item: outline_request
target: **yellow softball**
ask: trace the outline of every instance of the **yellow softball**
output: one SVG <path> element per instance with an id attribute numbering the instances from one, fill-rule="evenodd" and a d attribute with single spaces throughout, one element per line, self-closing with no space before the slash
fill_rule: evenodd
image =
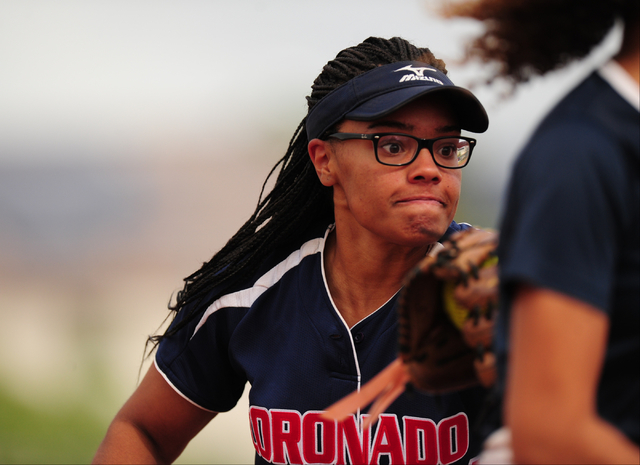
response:
<path id="1" fill-rule="evenodd" d="M 443 286 L 443 304 L 445 311 L 454 325 L 459 329 L 462 329 L 462 326 L 469 316 L 470 310 L 460 305 L 456 300 L 454 296 L 454 292 L 457 284 L 452 281 L 446 281 Z M 498 261 L 498 256 L 491 256 L 480 264 L 480 268 L 496 265 Z"/>
<path id="2" fill-rule="evenodd" d="M 448 281 L 444 283 L 443 290 L 443 303 L 445 311 L 454 325 L 461 330 L 464 323 L 468 317 L 470 310 L 462 306 L 454 299 L 454 292 L 456 285 L 453 281 Z"/>

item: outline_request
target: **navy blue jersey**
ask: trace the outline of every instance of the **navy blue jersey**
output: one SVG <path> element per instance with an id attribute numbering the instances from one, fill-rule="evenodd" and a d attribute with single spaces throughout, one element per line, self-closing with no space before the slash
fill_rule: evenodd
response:
<path id="1" fill-rule="evenodd" d="M 606 313 L 610 323 L 609 340 L 598 391 L 598 410 L 601 416 L 615 425 L 637 444 L 640 439 L 640 373 L 637 368 L 640 358 L 640 114 L 596 72 L 565 97 L 540 125 L 516 163 L 508 192 L 508 203 L 503 215 L 499 253 L 501 266 L 501 308 L 497 332 L 497 352 L 502 381 L 506 364 L 510 308 L 514 283 L 525 282 L 557 291 L 588 303 Z"/>
<path id="2" fill-rule="evenodd" d="M 371 379 L 397 357 L 397 338 L 396 295 L 371 315 L 349 329 L 332 301 L 325 280 L 322 255 L 329 228 L 324 234 L 309 239 L 286 254 L 276 253 L 255 277 L 243 285 L 235 285 L 232 290 L 208 305 L 202 314 L 176 335 L 163 340 L 156 356 L 156 365 L 168 381 L 181 395 L 202 408 L 213 411 L 227 411 L 236 404 L 247 382 L 251 385 L 249 396 L 250 431 L 256 450 L 256 463 L 468 463 L 479 451 L 479 442 L 471 432 L 471 424 L 484 392 L 479 388 L 448 395 L 432 396 L 416 392 L 404 394 L 394 402 L 370 430 L 364 431 L 359 427 L 362 416 L 353 416 L 339 424 L 321 419 L 320 412 Z M 464 227 L 454 223 L 449 232 Z"/>

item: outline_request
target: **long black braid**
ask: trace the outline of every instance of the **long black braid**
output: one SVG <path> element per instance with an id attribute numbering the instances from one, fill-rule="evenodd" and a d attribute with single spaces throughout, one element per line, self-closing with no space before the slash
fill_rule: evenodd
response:
<path id="1" fill-rule="evenodd" d="M 306 116 L 294 133 L 284 157 L 277 162 L 265 180 L 256 209 L 249 219 L 217 253 L 197 271 L 184 279 L 185 283 L 183 289 L 177 293 L 175 305 L 168 305 L 174 316 L 188 308 L 189 313 L 177 324 L 171 326 L 164 334 L 151 336 L 148 341 L 154 349 L 162 339 L 176 333 L 194 318 L 203 313 L 207 305 L 222 295 L 229 285 L 254 273 L 269 253 L 279 247 L 290 243 L 310 228 L 320 224 L 328 225 L 334 221 L 332 190 L 320 183 L 307 151 Z M 377 66 L 407 60 L 424 62 L 447 74 L 444 62 L 435 58 L 429 49 L 416 47 L 405 40 L 397 37 L 386 39 L 371 37 L 358 45 L 341 51 L 336 58 L 325 65 L 321 73 L 313 83 L 311 95 L 307 97 L 309 110 L 328 93 L 353 78 Z M 279 167 L 279 171 L 273 189 L 263 198 L 266 184 Z"/>

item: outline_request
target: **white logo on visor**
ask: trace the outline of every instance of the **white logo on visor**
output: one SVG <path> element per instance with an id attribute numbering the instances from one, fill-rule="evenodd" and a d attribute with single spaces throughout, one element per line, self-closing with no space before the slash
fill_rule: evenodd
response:
<path id="1" fill-rule="evenodd" d="M 413 65 L 409 65 L 402 68 L 396 70 L 393 72 L 404 71 L 410 71 L 415 74 L 407 74 L 403 75 L 399 82 L 419 80 L 426 81 L 431 81 L 443 85 L 442 81 L 432 77 L 423 75 L 426 70 L 430 71 L 437 72 L 437 70 L 433 68 L 427 67 L 422 67 L 414 68 Z"/>

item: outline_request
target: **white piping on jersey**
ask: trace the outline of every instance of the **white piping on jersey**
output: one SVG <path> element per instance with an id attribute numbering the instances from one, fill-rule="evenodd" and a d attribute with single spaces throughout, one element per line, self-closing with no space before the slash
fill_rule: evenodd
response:
<path id="1" fill-rule="evenodd" d="M 321 266 L 322 276 L 327 294 L 335 312 L 338 316 L 347 330 L 350 339 L 353 357 L 355 363 L 357 376 L 357 391 L 360 391 L 362 378 L 355 344 L 351 330 L 338 309 L 334 302 L 330 292 L 326 277 L 324 262 L 324 246 L 321 252 Z M 435 256 L 440 250 L 444 249 L 444 246 L 438 242 L 434 242 L 427 252 L 427 255 L 431 255 Z M 400 291 L 400 289 L 376 310 L 358 322 L 353 327 L 369 318 L 390 302 Z M 328 229 L 325 235 L 325 243 L 329 233 L 334 229 L 335 225 L 331 225 Z M 359 419 L 360 415 L 360 409 L 358 409 L 357 416 Z"/>
<path id="2" fill-rule="evenodd" d="M 356 368 L 357 382 L 357 391 L 359 391 L 361 386 L 361 373 L 354 341 L 349 327 L 341 313 L 337 308 L 331 294 L 326 277 L 324 262 L 324 246 L 321 252 L 321 267 L 322 277 L 326 292 L 333 308 L 335 312 L 342 322 L 348 333 L 351 345 L 354 360 Z M 335 225 L 331 225 L 327 230 L 325 237 L 325 243 L 329 233 L 334 229 Z"/>
<path id="3" fill-rule="evenodd" d="M 198 404 L 182 393 L 181 390 L 176 387 L 167 376 L 160 368 L 157 361 L 157 355 L 154 359 L 154 364 L 156 369 L 165 380 L 171 387 L 177 393 L 183 398 L 193 405 L 197 407 L 202 410 L 213 413 L 218 413 L 218 412 L 208 409 Z"/>
<path id="4" fill-rule="evenodd" d="M 353 357 L 356 369 L 357 379 L 357 391 L 360 391 L 362 378 L 356 349 L 351 329 L 367 319 L 371 317 L 384 307 L 396 296 L 400 289 L 395 293 L 384 303 L 377 309 L 359 321 L 350 328 L 340 311 L 338 309 L 333 299 L 327 282 L 324 261 L 324 247 L 321 252 L 321 268 L 324 285 L 328 296 L 334 310 L 334 311 L 342 322 L 348 333 L 351 345 Z M 329 236 L 328 235 L 335 227 L 335 225 L 331 225 L 327 231 L 325 238 Z M 358 409 L 358 418 L 361 412 Z"/>
<path id="5" fill-rule="evenodd" d="M 196 327 L 191 338 L 193 338 L 198 331 L 205 323 L 209 317 L 219 309 L 229 307 L 249 307 L 266 291 L 280 280 L 284 275 L 288 271 L 300 264 L 302 260 L 306 257 L 322 251 L 328 233 L 331 229 L 326 232 L 324 237 L 313 239 L 303 244 L 300 249 L 293 252 L 283 261 L 279 263 L 264 274 L 256 281 L 253 287 L 225 295 L 213 302 L 204 313 Z"/>

